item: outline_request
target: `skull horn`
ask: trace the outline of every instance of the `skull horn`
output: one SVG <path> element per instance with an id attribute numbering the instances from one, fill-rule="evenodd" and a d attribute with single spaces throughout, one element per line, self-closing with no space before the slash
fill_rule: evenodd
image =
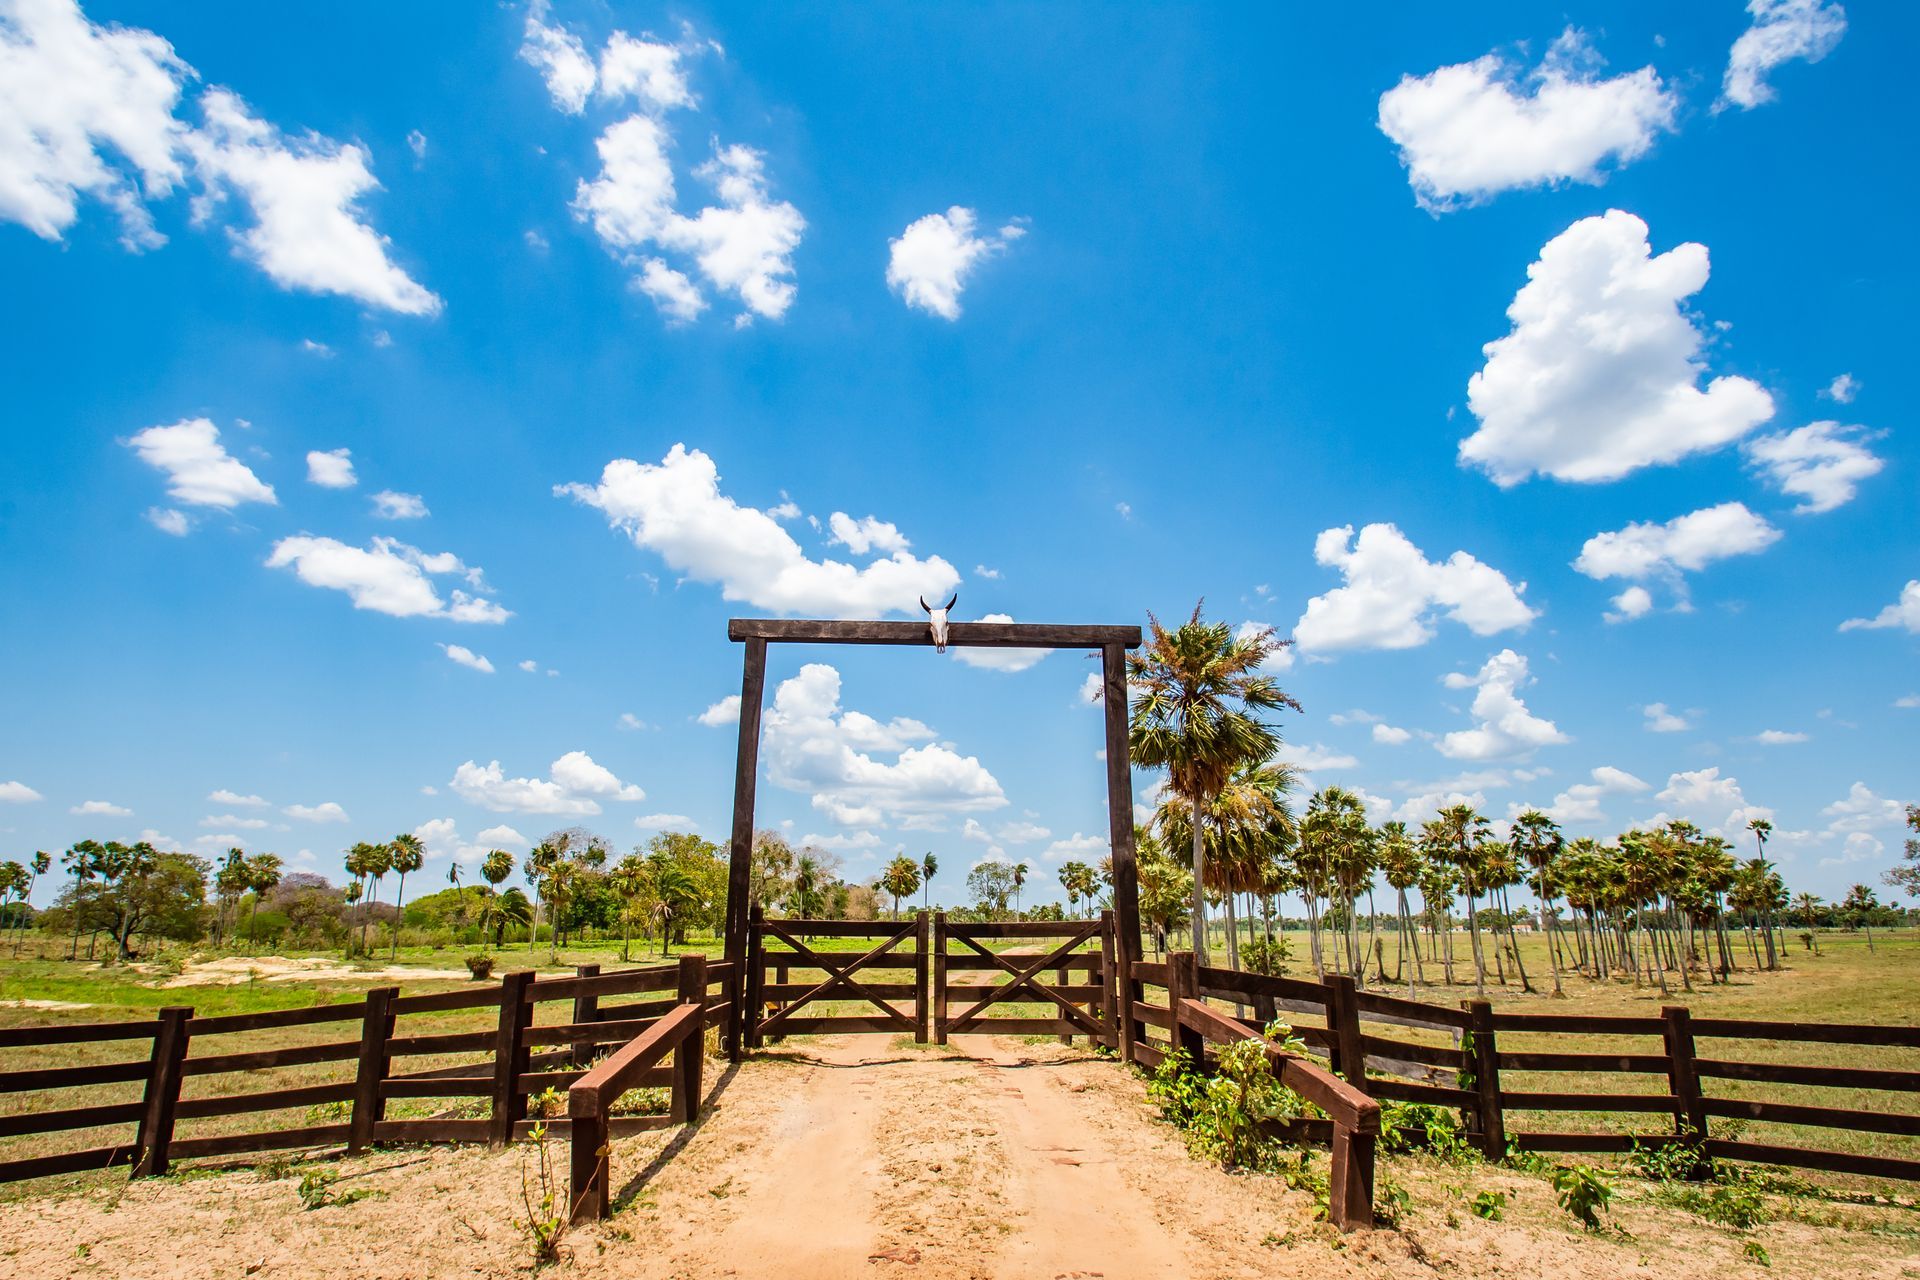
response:
<path id="1" fill-rule="evenodd" d="M 917 597 L 922 609 L 930 615 L 933 611 L 927 606 L 922 595 L 922 597 Z"/>
<path id="2" fill-rule="evenodd" d="M 957 592 L 955 592 L 943 608 L 943 610 L 950 611 L 954 606 L 957 601 Z"/>

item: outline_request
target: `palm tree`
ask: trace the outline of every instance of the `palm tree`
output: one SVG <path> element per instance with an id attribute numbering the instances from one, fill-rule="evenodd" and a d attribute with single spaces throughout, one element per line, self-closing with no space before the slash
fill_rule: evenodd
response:
<path id="1" fill-rule="evenodd" d="M 1514 853 L 1532 869 L 1539 910 L 1540 931 L 1548 940 L 1555 998 L 1565 998 L 1560 976 L 1561 961 L 1557 931 L 1557 912 L 1553 911 L 1553 891 L 1548 877 L 1552 862 L 1562 848 L 1563 838 L 1559 827 L 1548 815 L 1536 809 L 1528 809 L 1513 819 L 1509 840 Z"/>
<path id="2" fill-rule="evenodd" d="M 455 892 L 454 911 L 454 928 L 456 944 L 459 935 L 463 930 L 465 918 L 466 897 L 460 890 L 462 867 L 457 857 L 450 860 L 446 881 Z"/>
<path id="3" fill-rule="evenodd" d="M 515 864 L 512 855 L 505 850 L 493 849 L 487 853 L 481 863 L 482 875 L 490 885 L 497 888 L 512 872 Z"/>
<path id="4" fill-rule="evenodd" d="M 23 901 L 30 878 L 26 866 L 19 862 L 10 860 L 0 865 L 0 908 L 4 908 L 10 898 L 16 902 Z M 1 911 L 11 928 L 19 928 L 14 922 L 14 913 Z"/>
<path id="5" fill-rule="evenodd" d="M 245 864 L 245 880 L 247 888 L 253 891 L 254 899 L 249 921 L 249 946 L 254 945 L 256 940 L 255 925 L 257 921 L 258 906 L 263 895 L 279 883 L 282 871 L 282 859 L 271 853 L 262 852 L 247 860 Z"/>
<path id="6" fill-rule="evenodd" d="M 892 859 L 887 865 L 881 878 L 881 886 L 894 898 L 894 917 L 897 922 L 899 916 L 899 905 L 902 897 L 910 897 L 911 893 L 920 887 L 920 868 L 912 859 L 901 853 Z"/>
<path id="7" fill-rule="evenodd" d="M 1017 919 L 1021 913 L 1020 892 L 1031 869 L 1027 862 L 1023 861 L 1016 864 L 1012 870 L 1012 880 L 1015 902 L 1015 915 Z"/>
<path id="8" fill-rule="evenodd" d="M 28 865 L 30 875 L 22 900 L 27 903 L 30 911 L 33 888 L 38 878 L 48 870 L 51 864 L 50 854 L 43 851 L 36 851 Z M 21 941 L 20 933 L 16 933 L 14 941 L 13 956 L 18 958 Z"/>
<path id="9" fill-rule="evenodd" d="M 74 877 L 75 883 L 73 895 L 74 929 L 70 960 L 77 959 L 78 940 L 82 925 L 84 887 L 99 871 L 105 850 L 98 842 L 89 839 L 76 842 L 62 856 L 62 861 Z"/>
<path id="10" fill-rule="evenodd" d="M 1240 763 L 1269 760 L 1279 745 L 1278 735 L 1258 715 L 1284 707 L 1298 710 L 1298 703 L 1259 669 L 1284 643 L 1269 630 L 1257 630 L 1237 639 L 1228 624 L 1203 622 L 1199 603 L 1188 621 L 1169 632 L 1150 614 L 1151 644 L 1127 656 L 1129 680 L 1136 692 L 1130 723 L 1129 754 L 1134 765 L 1168 770 L 1168 789 L 1190 807 L 1194 947 L 1200 964 L 1208 964 L 1204 859 L 1207 802 L 1222 790 Z"/>
<path id="11" fill-rule="evenodd" d="M 1414 927 L 1406 892 L 1419 884 L 1422 870 L 1421 856 L 1403 821 L 1389 821 L 1380 829 L 1379 858 L 1387 884 L 1397 892 L 1398 938 L 1395 981 L 1404 975 L 1407 983 L 1408 998 L 1412 999 L 1416 972 L 1421 983 L 1425 982 L 1419 947 L 1418 934 Z M 1406 956 L 1410 948 L 1414 963 L 1410 970 L 1406 964 Z"/>
<path id="12" fill-rule="evenodd" d="M 1206 889 L 1219 895 L 1227 922 L 1228 966 L 1239 969 L 1238 923 L 1234 907 L 1237 894 L 1264 892 L 1286 877 L 1281 862 L 1291 852 L 1296 839 L 1293 816 L 1285 798 L 1297 778 L 1294 769 L 1283 762 L 1243 762 L 1208 803 L 1203 813 L 1203 865 L 1207 878 Z M 1185 802 L 1169 795 L 1156 812 L 1153 826 L 1167 847 L 1180 848 L 1192 845 L 1192 812 Z"/>
<path id="13" fill-rule="evenodd" d="M 810 854 L 802 853 L 796 858 L 787 906 L 791 915 L 802 920 L 817 918 L 825 908 L 821 868 L 817 859 Z"/>
<path id="14" fill-rule="evenodd" d="M 553 868 L 564 857 L 564 845 L 547 839 L 534 847 L 527 856 L 525 867 L 526 878 L 533 893 L 531 920 L 529 926 L 528 951 L 532 951 L 535 943 L 543 898 L 543 885 Z"/>
<path id="15" fill-rule="evenodd" d="M 214 880 L 219 907 L 218 921 L 221 935 L 231 938 L 229 916 L 236 911 L 240 900 L 247 889 L 247 862 L 245 852 L 238 848 L 230 848 Z"/>
<path id="16" fill-rule="evenodd" d="M 637 855 L 629 855 L 616 865 L 609 876 L 609 886 L 621 903 L 622 941 L 622 961 L 630 960 L 630 938 L 632 914 L 635 903 L 650 888 L 651 876 L 647 862 Z"/>
<path id="17" fill-rule="evenodd" d="M 1810 946 L 1814 954 L 1818 955 L 1817 935 L 1814 930 L 1814 915 L 1823 903 L 1817 895 L 1802 891 L 1795 900 L 1807 932 Z"/>
<path id="18" fill-rule="evenodd" d="M 409 872 L 419 870 L 425 859 L 424 846 L 417 836 L 410 833 L 404 833 L 395 837 L 390 845 L 392 868 L 400 874 L 397 892 L 396 917 L 393 930 L 390 958 L 397 958 L 397 942 L 404 910 L 404 880 Z"/>
<path id="19" fill-rule="evenodd" d="M 1875 951 L 1871 929 L 1872 913 L 1879 909 L 1876 893 L 1870 886 L 1863 884 L 1854 884 L 1840 905 L 1852 921 L 1864 928 L 1870 954 Z"/>
<path id="20" fill-rule="evenodd" d="M 656 857 L 649 860 L 653 868 L 655 894 L 658 900 L 656 910 L 662 918 L 662 957 L 667 957 L 671 933 L 671 922 L 681 917 L 699 902 L 698 885 L 686 869 L 678 863 L 668 859 Z"/>
<path id="21" fill-rule="evenodd" d="M 526 895 L 516 886 L 499 893 L 490 889 L 482 904 L 478 919 L 484 949 L 488 933 L 492 932 L 494 945 L 497 949 L 504 945 L 504 932 L 509 925 L 529 925 L 532 917 L 532 909 Z"/>
<path id="22" fill-rule="evenodd" d="M 1475 968 L 1476 995 L 1485 996 L 1485 958 L 1479 928 L 1478 898 L 1485 887 L 1484 846 L 1489 825 L 1488 820 L 1467 804 L 1459 804 L 1440 810 L 1437 821 L 1445 853 L 1467 898 L 1469 928 Z"/>
<path id="23" fill-rule="evenodd" d="M 921 863 L 923 894 L 923 909 L 930 909 L 930 886 L 938 868 L 938 862 L 936 856 L 932 851 L 928 851 L 923 856 Z"/>

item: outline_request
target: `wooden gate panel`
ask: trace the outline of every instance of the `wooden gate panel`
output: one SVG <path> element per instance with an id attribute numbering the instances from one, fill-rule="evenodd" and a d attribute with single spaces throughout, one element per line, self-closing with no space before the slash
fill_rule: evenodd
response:
<path id="1" fill-rule="evenodd" d="M 756 907 L 750 925 L 749 964 L 753 999 L 747 1034 L 748 1045 L 758 1048 L 767 1038 L 806 1034 L 881 1033 L 910 1035 L 923 1044 L 927 1035 L 926 973 L 928 926 L 922 914 L 911 921 L 829 921 L 767 918 Z M 814 945 L 820 938 L 859 938 L 873 943 L 864 951 L 826 950 Z M 868 1007 L 859 1014 L 824 1013 L 817 1007 L 830 1002 L 858 1002 Z"/>
<path id="2" fill-rule="evenodd" d="M 1078 1033 L 1111 1046 L 1116 1042 L 1113 1012 L 1112 913 L 1091 921 L 983 923 L 949 922 L 942 914 L 935 917 L 933 953 L 934 1040 L 942 1044 L 950 1034 L 1055 1034 L 1067 1039 Z M 1028 1012 L 993 1014 L 994 1007 L 1013 1004 L 1038 1005 L 1047 1011 L 1038 1017 Z M 989 940 L 1034 940 L 1014 950 L 996 952 L 986 944 Z M 967 980 L 981 974 L 991 974 L 991 981 Z"/>

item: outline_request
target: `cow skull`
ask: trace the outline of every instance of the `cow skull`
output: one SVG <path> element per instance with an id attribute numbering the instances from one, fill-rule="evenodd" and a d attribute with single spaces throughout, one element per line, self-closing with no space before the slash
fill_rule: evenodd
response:
<path id="1" fill-rule="evenodd" d="M 937 609 L 928 606 L 923 597 L 919 598 L 920 606 L 930 617 L 930 628 L 936 652 L 944 653 L 948 640 L 949 614 L 957 600 L 957 591 L 946 603 Z"/>

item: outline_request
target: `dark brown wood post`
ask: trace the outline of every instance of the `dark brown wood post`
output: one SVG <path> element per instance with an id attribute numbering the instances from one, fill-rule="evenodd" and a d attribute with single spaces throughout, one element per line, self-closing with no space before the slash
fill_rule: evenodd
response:
<path id="1" fill-rule="evenodd" d="M 1491 1003 L 1483 998 L 1464 1002 L 1469 1013 L 1473 1052 L 1472 1065 L 1478 1102 L 1478 1134 L 1483 1156 L 1490 1161 L 1504 1158 L 1506 1143 L 1503 1112 L 1500 1095 L 1499 1064 Z"/>
<path id="2" fill-rule="evenodd" d="M 573 1005 L 572 1020 L 576 1025 L 598 1021 L 598 996 L 594 994 L 576 995 Z M 576 1068 L 584 1068 L 590 1065 L 594 1056 L 595 1046 L 588 1042 L 576 1042 L 571 1048 L 571 1064 Z M 599 964 L 584 964 L 576 966 L 575 973 L 578 978 L 597 977 L 601 970 Z"/>
<path id="3" fill-rule="evenodd" d="M 1100 937 L 1100 985 L 1101 991 L 1099 1009 L 1100 1020 L 1105 1030 L 1104 1042 L 1111 1051 L 1121 1052 L 1120 1024 L 1116 1012 L 1116 992 L 1118 977 L 1115 962 L 1115 930 L 1113 912 L 1108 909 L 1101 914 L 1102 929 Z"/>
<path id="4" fill-rule="evenodd" d="M 154 1037 L 143 1101 L 143 1109 L 136 1138 L 136 1161 L 131 1172 L 132 1177 L 164 1175 L 168 1170 L 175 1119 L 189 1042 L 188 1023 L 194 1013 L 191 1007 L 165 1007 L 159 1011 L 159 1025 Z"/>
<path id="5" fill-rule="evenodd" d="M 1131 964 L 1142 959 L 1129 740 L 1129 710 L 1126 673 L 1127 647 L 1121 643 L 1103 645 L 1103 698 L 1114 916 L 1121 985 L 1118 995 L 1123 1031 L 1124 1057 L 1130 1061 L 1135 1034 L 1131 1009 L 1140 992 L 1131 977 Z"/>
<path id="6" fill-rule="evenodd" d="M 1171 1051 L 1181 1053 L 1186 1057 L 1188 1067 L 1195 1072 L 1205 1072 L 1205 1035 L 1182 1022 L 1180 1015 L 1183 1000 L 1200 1000 L 1197 956 L 1191 951 L 1171 952 L 1167 960 L 1169 1001 L 1172 1025 L 1170 1029 Z"/>
<path id="7" fill-rule="evenodd" d="M 525 1037 L 533 1015 L 528 990 L 536 976 L 531 970 L 506 974 L 502 980 L 501 1003 L 494 1049 L 494 1077 L 491 1099 L 489 1146 L 497 1148 L 511 1143 L 515 1123 L 525 1117 L 525 1100 L 517 1085 L 517 1077 L 526 1070 L 527 1056 Z"/>
<path id="8" fill-rule="evenodd" d="M 949 1018 L 947 994 L 948 976 L 946 912 L 938 911 L 933 916 L 931 994 L 933 1007 L 932 1014 L 932 1027 L 933 1043 L 944 1046 L 947 1042 L 947 1029 Z"/>
<path id="9" fill-rule="evenodd" d="M 608 1120 L 598 1089 L 569 1089 L 568 1108 L 570 1124 L 570 1223 L 577 1224 L 609 1216 L 609 1194 L 610 1137 Z"/>
<path id="10" fill-rule="evenodd" d="M 1073 1044 L 1072 1022 L 1067 1019 L 1064 1012 L 1055 1007 L 1056 1023 L 1063 1028 L 1058 1034 L 1058 1042 L 1062 1045 L 1069 1045 Z M 1072 981 L 1073 966 L 1069 963 L 1059 967 L 1056 973 L 1056 979 L 1059 986 L 1067 987 Z M 1070 960 L 1078 953 L 1070 953 Z"/>
<path id="11" fill-rule="evenodd" d="M 1340 1231 L 1347 1231 L 1373 1226 L 1373 1205 L 1376 1134 L 1361 1132 L 1336 1124 L 1333 1135 L 1330 1179 L 1329 1218 Z"/>
<path id="12" fill-rule="evenodd" d="M 704 1012 L 691 1030 L 680 1042 L 673 1052 L 673 1088 L 671 1092 L 671 1119 L 678 1123 L 689 1123 L 697 1117 L 702 1094 L 702 1070 L 704 1059 Z M 704 955 L 684 955 L 679 958 L 678 995 L 681 1004 L 694 1004 L 704 1009 L 707 985 L 707 961 Z"/>
<path id="13" fill-rule="evenodd" d="M 757 902 L 751 909 L 750 927 L 745 967 L 744 1002 L 746 1006 L 742 1021 L 743 1035 L 746 1047 L 757 1049 L 764 1043 L 759 1026 L 764 1017 L 765 995 L 764 910 Z"/>
<path id="14" fill-rule="evenodd" d="M 915 1043 L 925 1045 L 929 1040 L 929 997 L 930 957 L 929 950 L 932 928 L 931 914 L 923 909 L 916 916 L 914 980 L 916 994 L 914 1011 Z"/>
<path id="15" fill-rule="evenodd" d="M 745 964 L 749 932 L 750 880 L 758 755 L 764 690 L 767 644 L 764 638 L 745 639 L 730 850 L 728 893 L 725 921 L 724 959 L 737 970 Z M 737 1000 L 723 1035 L 728 1058 L 737 1062 L 743 1049 L 745 1012 Z"/>
<path id="16" fill-rule="evenodd" d="M 391 1002 L 399 996 L 399 987 L 370 989 L 365 1001 L 355 1086 L 351 1104 L 348 1147 L 350 1154 L 364 1151 L 373 1143 L 376 1124 L 384 1118 L 385 1102 L 380 1088 L 390 1069 L 389 1045 L 395 1020 Z"/>
<path id="17" fill-rule="evenodd" d="M 1365 1059 L 1355 981 L 1351 976 L 1335 974 L 1327 977 L 1324 984 L 1328 995 L 1327 1020 L 1334 1046 L 1333 1056 L 1335 1069 L 1350 1084 L 1364 1092 L 1366 1088 Z"/>
<path id="18" fill-rule="evenodd" d="M 1689 1166 L 1685 1177 L 1692 1181 L 1706 1180 L 1712 1176 L 1712 1161 L 1705 1156 L 1705 1144 L 1708 1138 L 1708 1119 L 1695 1062 L 1695 1047 L 1689 1008 L 1677 1006 L 1663 1007 L 1664 1039 L 1669 1062 L 1670 1090 L 1675 1099 L 1676 1132 L 1681 1142 L 1696 1151 L 1696 1158 Z"/>

